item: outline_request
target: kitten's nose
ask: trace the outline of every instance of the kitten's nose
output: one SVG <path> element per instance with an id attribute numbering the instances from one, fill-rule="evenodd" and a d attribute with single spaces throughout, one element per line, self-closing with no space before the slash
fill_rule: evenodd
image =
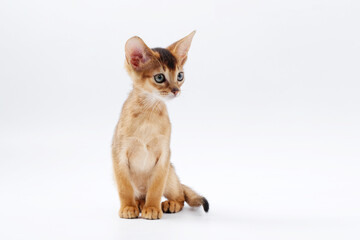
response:
<path id="1" fill-rule="evenodd" d="M 176 97 L 179 92 L 179 89 L 177 88 L 173 88 L 171 91 Z"/>

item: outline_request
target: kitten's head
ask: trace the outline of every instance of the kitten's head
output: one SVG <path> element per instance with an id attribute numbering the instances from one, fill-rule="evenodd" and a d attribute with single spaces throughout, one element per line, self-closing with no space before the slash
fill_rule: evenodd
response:
<path id="1" fill-rule="evenodd" d="M 170 99 L 179 95 L 181 87 L 185 80 L 183 66 L 187 59 L 187 54 L 189 50 L 195 31 L 187 36 L 174 43 L 166 48 L 156 48 L 150 49 L 141 38 L 135 36 L 129 39 L 126 43 L 125 47 L 126 61 L 125 66 L 134 83 L 134 88 L 150 94 L 155 97 L 163 99 Z"/>

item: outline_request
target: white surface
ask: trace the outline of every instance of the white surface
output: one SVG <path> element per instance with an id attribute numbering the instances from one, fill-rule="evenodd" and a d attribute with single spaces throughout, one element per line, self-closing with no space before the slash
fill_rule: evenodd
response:
<path id="1" fill-rule="evenodd" d="M 331 239 L 360 239 L 360 217 L 360 162 L 360 93 L 360 31 L 360 4 L 356 1 L 208 1 L 204 2 L 132 1 L 26 1 L 4 0 L 0 5 L 0 239 L 133 239 L 142 236 L 147 239 Z M 119 204 L 112 176 L 110 153 L 111 137 L 122 105 L 132 85 L 123 68 L 125 40 L 139 34 L 150 47 L 166 46 L 197 29 L 185 71 L 186 79 L 181 96 L 168 105 L 173 126 L 172 145 L 172 160 L 182 181 L 207 197 L 210 203 L 210 212 L 206 215 L 201 209 L 191 210 L 188 206 L 180 214 L 166 215 L 160 221 L 124 220 L 117 217 Z"/>

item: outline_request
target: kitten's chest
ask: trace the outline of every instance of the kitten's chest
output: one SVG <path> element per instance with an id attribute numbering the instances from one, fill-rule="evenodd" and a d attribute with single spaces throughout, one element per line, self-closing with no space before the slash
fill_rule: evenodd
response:
<path id="1" fill-rule="evenodd" d="M 170 136 L 171 126 L 169 119 L 167 115 L 161 115 L 156 112 L 149 116 L 149 113 L 139 113 L 139 115 L 135 117 L 134 116 L 130 122 L 131 126 L 128 130 L 131 137 L 135 137 L 142 140 L 145 143 L 155 137 L 162 136 Z"/>
<path id="2" fill-rule="evenodd" d="M 146 177 L 147 175 L 155 165 L 159 156 L 161 156 L 163 151 L 168 151 L 170 140 L 170 129 L 171 127 L 170 122 L 167 116 L 152 116 L 150 117 L 146 115 L 141 116 L 141 114 L 131 121 L 131 125 L 130 129 L 134 130 L 128 134 L 128 142 L 130 147 L 130 151 L 128 151 L 129 164 L 134 181 L 141 176 Z M 142 188 L 139 184 L 138 189 Z"/>

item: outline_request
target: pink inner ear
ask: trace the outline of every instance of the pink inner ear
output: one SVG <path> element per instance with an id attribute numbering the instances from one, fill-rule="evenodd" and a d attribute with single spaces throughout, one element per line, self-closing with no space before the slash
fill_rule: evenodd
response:
<path id="1" fill-rule="evenodd" d="M 189 48 L 188 46 L 180 46 L 178 50 L 177 51 L 180 58 L 182 58 L 186 57 L 188 52 Z"/>
<path id="2" fill-rule="evenodd" d="M 141 62 L 139 61 L 144 62 L 143 56 L 142 52 L 135 50 L 131 53 L 130 58 L 130 63 L 135 67 L 139 67 L 140 63 Z"/>

